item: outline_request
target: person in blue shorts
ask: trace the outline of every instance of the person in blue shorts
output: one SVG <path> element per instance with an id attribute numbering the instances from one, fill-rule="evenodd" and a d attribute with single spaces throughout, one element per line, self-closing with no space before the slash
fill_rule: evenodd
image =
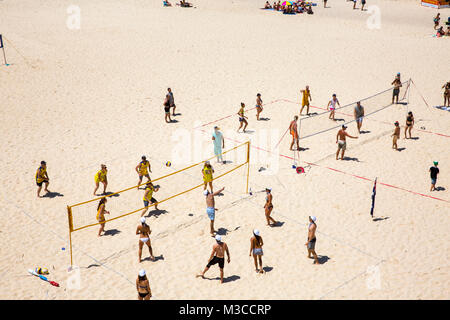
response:
<path id="1" fill-rule="evenodd" d="M 437 177 L 438 173 L 439 175 L 438 163 L 439 162 L 435 161 L 433 162 L 434 166 L 429 169 L 431 180 L 431 187 L 430 191 L 432 191 L 436 190 L 435 185 L 436 185 Z"/>
<path id="2" fill-rule="evenodd" d="M 215 211 L 219 209 L 215 209 L 215 201 L 214 197 L 220 194 L 224 189 L 225 188 L 223 188 L 213 193 L 209 192 L 208 190 L 204 190 L 203 193 L 206 198 L 206 203 L 207 209 L 206 207 L 206 212 L 210 221 L 210 230 L 211 236 L 214 236 L 215 230 L 214 231 Z"/>

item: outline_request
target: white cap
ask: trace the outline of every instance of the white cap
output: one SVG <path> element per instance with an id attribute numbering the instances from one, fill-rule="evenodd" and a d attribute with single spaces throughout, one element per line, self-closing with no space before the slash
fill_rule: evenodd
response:
<path id="1" fill-rule="evenodd" d="M 139 276 L 143 277 L 144 275 L 145 277 L 146 273 L 144 269 L 141 269 L 139 272 Z"/>
<path id="2" fill-rule="evenodd" d="M 145 217 L 141 217 L 140 219 L 141 223 L 145 223 L 146 220 Z"/>
<path id="3" fill-rule="evenodd" d="M 257 237 L 258 235 L 259 237 L 260 233 L 258 229 L 254 229 L 253 232 Z"/>
<path id="4" fill-rule="evenodd" d="M 209 191 L 208 190 L 204 190 L 203 193 L 203 195 L 207 196 L 209 193 Z"/>
<path id="5" fill-rule="evenodd" d="M 216 241 L 217 241 L 221 242 L 222 239 L 220 235 L 216 235 L 215 237 Z"/>
<path id="6" fill-rule="evenodd" d="M 311 220 L 315 222 L 316 221 L 316 217 L 314 216 L 310 216 Z"/>

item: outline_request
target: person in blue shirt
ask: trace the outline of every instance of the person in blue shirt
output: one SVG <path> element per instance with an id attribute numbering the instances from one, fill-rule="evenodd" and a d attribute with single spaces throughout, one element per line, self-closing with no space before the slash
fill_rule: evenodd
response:
<path id="1" fill-rule="evenodd" d="M 220 128 L 216 126 L 214 128 L 214 133 L 213 131 L 212 137 L 214 148 L 214 153 L 217 158 L 217 162 L 221 162 L 225 164 L 225 161 L 223 161 L 222 152 L 222 148 L 224 148 L 224 141 L 222 133 L 218 130 L 220 130 Z"/>

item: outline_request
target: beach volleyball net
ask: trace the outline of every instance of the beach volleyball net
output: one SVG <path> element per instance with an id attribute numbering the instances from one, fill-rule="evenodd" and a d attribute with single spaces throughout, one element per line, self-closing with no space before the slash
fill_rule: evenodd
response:
<path id="1" fill-rule="evenodd" d="M 111 214 L 105 214 L 105 221 L 101 223 L 106 223 L 140 213 L 147 209 L 146 215 L 151 214 L 155 206 L 159 206 L 159 211 L 163 205 L 165 210 L 170 208 L 169 200 L 175 206 L 180 207 L 176 202 L 180 201 L 182 208 L 186 203 L 186 198 L 180 196 L 188 194 L 191 191 L 202 188 L 204 185 L 202 170 L 206 161 L 209 161 L 214 170 L 212 183 L 215 191 L 219 189 L 214 182 L 220 179 L 227 186 L 231 184 L 238 185 L 242 185 L 242 192 L 248 193 L 249 168 L 250 150 L 250 141 L 240 144 L 228 150 L 222 152 L 222 156 L 226 163 L 215 163 L 216 155 L 188 166 L 180 169 L 174 168 L 170 168 L 174 172 L 155 178 L 151 177 L 151 181 L 155 188 L 160 189 L 156 192 L 154 191 L 152 197 L 158 202 L 150 203 L 146 207 L 143 201 L 147 180 L 144 176 L 142 184 L 132 186 L 122 190 L 86 201 L 79 203 L 67 206 L 69 233 L 71 264 L 73 263 L 72 252 L 72 233 L 78 231 L 101 224 L 97 219 L 97 208 L 101 199 L 107 198 L 106 209 Z M 230 174 L 238 171 L 238 169 L 243 170 L 239 176 Z"/>

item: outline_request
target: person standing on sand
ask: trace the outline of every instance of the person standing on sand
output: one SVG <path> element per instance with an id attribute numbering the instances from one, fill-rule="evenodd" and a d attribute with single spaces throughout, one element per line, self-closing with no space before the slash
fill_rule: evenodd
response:
<path id="1" fill-rule="evenodd" d="M 308 116 L 309 114 L 310 101 L 312 101 L 311 93 L 308 84 L 304 90 L 301 90 L 302 95 L 303 93 L 302 100 L 302 106 L 300 111 L 300 115 L 302 115 L 302 114 L 303 109 L 306 105 L 307 109 L 306 111 Z"/>
<path id="2" fill-rule="evenodd" d="M 136 231 L 136 235 L 140 235 L 138 244 L 139 246 L 138 253 L 139 263 L 141 263 L 142 249 L 144 244 L 148 245 L 149 250 L 150 258 L 152 261 L 156 261 L 153 255 L 151 244 L 149 236 L 151 233 L 150 227 L 146 224 L 146 220 L 145 217 L 141 217 L 140 220 L 141 224 L 137 227 Z"/>
<path id="3" fill-rule="evenodd" d="M 299 143 L 299 137 L 298 132 L 297 125 L 298 115 L 294 116 L 294 120 L 290 122 L 289 130 L 292 137 L 292 141 L 290 146 L 290 150 L 294 152 L 293 147 L 294 143 L 296 143 L 297 147 L 297 150 L 300 150 Z"/>
<path id="4" fill-rule="evenodd" d="M 169 103 L 169 107 L 172 108 L 173 108 L 172 114 L 173 116 L 177 115 L 175 113 L 176 106 L 174 102 L 174 97 L 171 88 L 168 88 L 167 90 L 168 92 L 166 96 L 166 98 Z"/>
<path id="5" fill-rule="evenodd" d="M 271 194 L 271 190 L 270 188 L 266 188 L 265 190 L 266 192 L 266 196 L 265 200 L 266 200 L 264 207 L 265 211 L 265 215 L 268 227 L 269 226 L 275 226 L 277 223 L 278 222 L 271 217 L 271 213 L 273 209 L 273 205 L 272 201 L 273 199 L 273 195 Z M 271 223 L 272 221 L 272 225 Z"/>
<path id="6" fill-rule="evenodd" d="M 224 187 L 218 191 L 214 193 L 209 192 L 208 190 L 204 190 L 203 193 L 206 198 L 206 212 L 210 221 L 210 232 L 211 236 L 214 236 L 215 230 L 214 231 L 215 211 L 219 209 L 215 209 L 215 201 L 214 197 L 220 194 L 224 189 Z"/>
<path id="7" fill-rule="evenodd" d="M 262 111 L 263 111 L 263 107 L 262 106 L 263 102 L 261 98 L 261 94 L 259 93 L 257 94 L 256 103 L 256 110 L 257 112 L 256 117 L 258 122 L 260 120 L 259 116 Z"/>
<path id="8" fill-rule="evenodd" d="M 223 276 L 223 271 L 225 263 L 225 251 L 227 255 L 227 262 L 230 263 L 230 256 L 228 247 L 226 243 L 221 241 L 223 240 L 222 239 L 220 235 L 216 235 L 215 238 L 216 242 L 213 246 L 212 252 L 207 265 L 204 270 L 201 274 L 197 275 L 197 277 L 202 277 L 204 280 L 204 274 L 208 271 L 211 266 L 215 264 L 219 264 L 220 272 L 220 281 L 221 285 L 224 281 Z"/>
<path id="9" fill-rule="evenodd" d="M 153 192 L 157 192 L 159 189 L 159 187 L 155 187 L 150 180 L 146 184 L 146 185 L 143 198 L 144 207 L 145 207 L 141 215 L 142 218 L 147 211 L 150 203 L 155 203 L 155 210 L 158 210 L 157 201 L 154 197 L 153 199 Z"/>
<path id="10" fill-rule="evenodd" d="M 327 110 L 331 110 L 330 111 L 329 119 L 336 121 L 334 117 L 335 114 L 336 104 L 340 107 L 340 104 L 338 99 L 337 98 L 336 94 L 334 94 L 333 93 L 332 98 L 329 102 L 327 106 Z"/>
<path id="11" fill-rule="evenodd" d="M 40 166 L 37 170 L 35 176 L 36 183 L 38 187 L 37 192 L 37 197 L 40 198 L 40 194 L 42 187 L 43 182 L 45 185 L 44 191 L 48 193 L 51 192 L 48 190 L 49 180 L 49 179 L 47 171 L 46 163 L 45 161 L 41 161 Z"/>
<path id="12" fill-rule="evenodd" d="M 244 134 L 246 129 L 248 125 L 247 118 L 244 114 L 244 112 L 245 104 L 241 102 L 241 107 L 237 114 L 239 115 L 239 119 L 240 125 L 237 131 L 238 133 L 241 128 L 242 128 L 243 124 L 245 124 L 243 130 Z"/>
<path id="13" fill-rule="evenodd" d="M 106 220 L 104 214 L 110 214 L 108 210 L 107 212 L 105 209 L 105 207 L 107 200 L 106 198 L 102 198 L 99 202 L 97 209 L 97 213 L 96 218 L 97 220 L 100 224 L 100 228 L 98 233 L 98 237 L 100 237 L 102 232 L 104 232 L 105 222 Z"/>
<path id="14" fill-rule="evenodd" d="M 221 129 L 217 126 L 214 127 L 214 133 L 213 131 L 212 137 L 214 148 L 214 154 L 215 154 L 217 158 L 217 162 L 221 162 L 225 165 L 225 161 L 223 161 L 222 148 L 225 148 L 224 143 L 224 139 L 222 134 L 219 130 Z"/>
<path id="15" fill-rule="evenodd" d="M 400 129 L 399 122 L 397 121 L 393 124 L 395 124 L 394 133 L 390 136 L 393 137 L 393 141 L 392 146 L 393 149 L 398 150 L 397 142 L 400 137 Z"/>
<path id="16" fill-rule="evenodd" d="M 439 173 L 438 163 L 439 162 L 435 161 L 433 162 L 434 166 L 429 169 L 431 180 L 431 186 L 430 191 L 432 191 L 436 190 L 435 186 L 437 181 L 437 176 Z"/>
<path id="17" fill-rule="evenodd" d="M 309 216 L 309 220 L 308 233 L 307 243 L 305 243 L 305 246 L 307 246 L 308 254 L 308 258 L 312 258 L 311 255 L 312 253 L 314 260 L 314 264 L 319 264 L 318 258 L 316 253 L 315 250 L 316 238 L 315 234 L 317 227 L 315 222 L 317 217 L 313 216 Z"/>
<path id="18" fill-rule="evenodd" d="M 364 11 L 364 7 L 366 3 L 366 0 L 361 0 L 361 6 L 362 4 L 361 11 Z"/>
<path id="19" fill-rule="evenodd" d="M 397 75 L 394 80 L 391 84 L 392 85 L 394 85 L 392 100 L 392 104 L 394 104 L 394 98 L 396 98 L 396 104 L 398 104 L 398 100 L 400 91 L 400 87 L 402 87 L 402 84 L 400 80 L 400 74 L 397 74 Z"/>
<path id="20" fill-rule="evenodd" d="M 148 279 L 147 279 L 145 270 L 141 269 L 139 272 L 138 277 L 136 281 L 136 286 L 138 293 L 138 300 L 149 300 L 152 296 L 151 290 Z"/>
<path id="21" fill-rule="evenodd" d="M 327 0 L 323 0 L 324 4 L 324 8 L 326 8 Z"/>
<path id="22" fill-rule="evenodd" d="M 264 243 L 259 231 L 260 230 L 254 229 L 253 232 L 253 236 L 250 240 L 251 243 L 249 257 L 253 254 L 254 262 L 257 274 L 258 273 L 264 273 L 264 271 L 262 265 L 262 260 L 263 252 L 262 247 Z M 258 262 L 259 260 L 259 264 L 260 268 L 258 268 Z"/>
<path id="23" fill-rule="evenodd" d="M 353 2 L 353 9 L 356 9 L 356 4 L 357 0 L 352 0 Z"/>
<path id="24" fill-rule="evenodd" d="M 434 20 L 434 29 L 436 30 L 439 25 L 440 21 L 440 13 L 437 13 L 437 15 L 434 19 L 433 22 Z"/>
<path id="25" fill-rule="evenodd" d="M 214 170 L 209 161 L 205 161 L 205 162 L 204 166 L 202 170 L 204 185 L 204 190 L 208 189 L 207 188 L 208 183 L 209 184 L 211 192 L 213 192 L 213 184 L 212 186 L 213 176 Z"/>
<path id="26" fill-rule="evenodd" d="M 407 139 L 407 131 L 409 131 L 409 137 L 411 140 L 411 131 L 413 127 L 415 122 L 414 119 L 413 113 L 410 111 L 409 110 L 406 120 L 406 125 L 404 133 L 405 139 Z"/>
<path id="27" fill-rule="evenodd" d="M 169 99 L 167 94 L 163 103 L 165 114 L 165 122 L 167 123 L 171 123 L 172 121 L 171 117 L 170 116 L 170 104 Z"/>
<path id="28" fill-rule="evenodd" d="M 106 190 L 108 182 L 107 179 L 107 169 L 106 165 L 102 164 L 101 165 L 101 170 L 99 170 L 96 174 L 94 178 L 96 187 L 95 188 L 93 194 L 94 195 L 96 195 L 96 191 L 97 191 L 99 187 L 99 183 L 102 182 L 104 186 L 103 195 L 106 194 Z"/>
<path id="29" fill-rule="evenodd" d="M 359 101 L 358 101 L 356 106 L 354 110 L 354 117 L 356 121 L 358 133 L 362 133 L 361 132 L 360 130 L 362 125 L 364 114 L 364 107 L 362 107 Z"/>
<path id="30" fill-rule="evenodd" d="M 446 104 L 449 108 L 450 106 L 450 81 L 448 82 L 442 86 L 442 89 L 444 89 L 444 105 L 442 106 L 446 107 Z"/>
<path id="31" fill-rule="evenodd" d="M 138 187 L 137 187 L 139 190 L 139 185 L 142 183 L 143 177 L 144 176 L 148 179 L 147 182 L 151 180 L 149 174 L 150 171 L 151 173 L 151 167 L 149 161 L 147 160 L 145 155 L 141 157 L 142 161 L 137 165 L 135 169 L 138 174 L 139 178 L 138 183 Z"/>
<path id="32" fill-rule="evenodd" d="M 350 135 L 346 132 L 347 127 L 344 123 L 344 125 L 342 125 L 342 129 L 339 130 L 336 137 L 336 143 L 338 144 L 338 148 L 336 154 L 336 160 L 338 160 L 339 155 L 339 151 L 342 150 L 341 155 L 341 160 L 344 160 L 344 155 L 346 148 L 346 137 L 356 139 L 359 137 L 354 137 Z"/>

